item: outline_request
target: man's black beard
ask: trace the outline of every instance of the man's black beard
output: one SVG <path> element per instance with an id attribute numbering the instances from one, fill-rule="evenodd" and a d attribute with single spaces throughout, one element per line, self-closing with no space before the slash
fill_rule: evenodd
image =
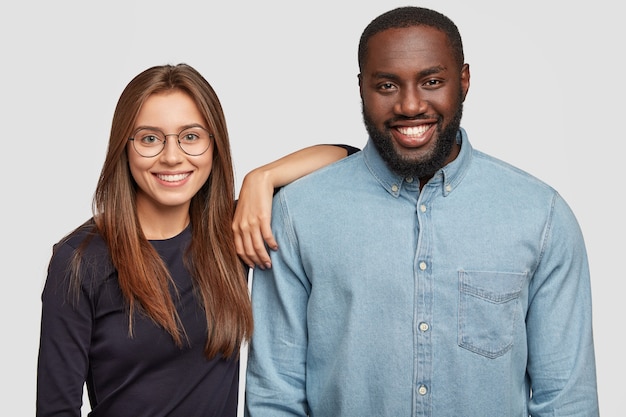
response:
<path id="1" fill-rule="evenodd" d="M 457 111 L 451 121 L 446 126 L 442 128 L 441 121 L 441 117 L 438 118 L 437 130 L 438 136 L 435 148 L 432 153 L 426 156 L 426 159 L 419 160 L 404 158 L 395 150 L 389 126 L 389 122 L 385 122 L 385 131 L 379 131 L 375 126 L 364 105 L 362 105 L 362 110 L 365 126 L 367 131 L 379 153 L 390 169 L 399 175 L 405 177 L 419 178 L 419 179 L 432 177 L 436 172 L 444 166 L 456 140 L 457 133 L 459 129 L 462 115 L 462 101 L 460 101 Z M 406 118 L 398 118 L 398 120 Z"/>

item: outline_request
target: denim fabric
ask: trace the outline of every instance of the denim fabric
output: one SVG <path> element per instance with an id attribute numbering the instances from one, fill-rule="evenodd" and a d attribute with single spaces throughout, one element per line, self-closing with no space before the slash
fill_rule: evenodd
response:
<path id="1" fill-rule="evenodd" d="M 407 416 L 459 417 L 598 416 L 592 325 L 590 283 L 586 251 L 579 226 L 569 207 L 554 189 L 518 169 L 473 149 L 463 129 L 457 139 L 462 143 L 460 155 L 436 174 L 420 191 L 417 179 L 400 177 L 389 171 L 371 142 L 364 150 L 285 187 L 274 198 L 272 225 L 280 249 L 272 254 L 272 269 L 254 271 L 252 287 L 255 329 L 250 348 L 246 387 L 246 414 L 251 417 L 309 416 L 316 417 L 400 417 Z"/>

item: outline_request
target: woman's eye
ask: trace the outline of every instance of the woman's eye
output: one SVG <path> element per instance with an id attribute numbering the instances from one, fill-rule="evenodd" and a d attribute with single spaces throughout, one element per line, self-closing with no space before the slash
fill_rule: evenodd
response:
<path id="1" fill-rule="evenodd" d="M 146 144 L 152 144 L 157 143 L 159 142 L 159 138 L 157 136 L 151 135 L 147 135 L 149 136 L 145 136 L 142 138 L 142 142 Z"/>
<path id="2" fill-rule="evenodd" d="M 197 140 L 198 140 L 199 136 L 196 134 L 192 133 L 188 133 L 182 136 L 182 140 L 186 142 L 193 142 Z"/>

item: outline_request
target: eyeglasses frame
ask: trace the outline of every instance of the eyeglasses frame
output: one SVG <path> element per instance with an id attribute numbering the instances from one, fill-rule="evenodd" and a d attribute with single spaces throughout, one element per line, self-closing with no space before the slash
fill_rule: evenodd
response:
<path id="1" fill-rule="evenodd" d="M 167 134 L 158 128 L 148 127 L 141 127 L 135 130 L 132 136 L 127 139 L 133 143 L 133 148 L 138 155 L 145 158 L 153 158 L 157 156 L 163 152 L 167 143 L 167 136 L 176 136 L 176 141 L 180 150 L 184 153 L 189 156 L 199 156 L 205 153 L 210 148 L 212 143 L 214 139 L 214 135 L 207 129 L 199 124 L 184 127 L 178 134 L 173 133 Z M 206 149 L 202 152 L 198 154 L 191 154 L 184 150 L 181 144 L 180 140 L 180 136 L 183 132 L 193 128 L 199 128 L 203 130 L 208 133 L 209 139 L 209 144 Z M 161 149 L 156 154 L 149 156 L 144 155 L 137 150 L 135 143 L 135 135 L 142 130 L 151 130 L 156 131 L 162 134 L 164 139 L 162 145 Z"/>

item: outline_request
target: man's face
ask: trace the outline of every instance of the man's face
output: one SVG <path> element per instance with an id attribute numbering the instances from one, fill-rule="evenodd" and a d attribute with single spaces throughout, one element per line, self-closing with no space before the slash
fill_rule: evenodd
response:
<path id="1" fill-rule="evenodd" d="M 460 149 L 455 140 L 462 114 L 462 104 L 469 87 L 469 67 L 465 63 L 460 69 L 443 32 L 427 26 L 389 29 L 372 36 L 368 43 L 368 50 L 360 76 L 360 89 L 363 105 L 363 114 L 366 127 L 374 144 L 391 169 L 400 175 L 427 180 L 439 169 L 456 158 Z"/>

